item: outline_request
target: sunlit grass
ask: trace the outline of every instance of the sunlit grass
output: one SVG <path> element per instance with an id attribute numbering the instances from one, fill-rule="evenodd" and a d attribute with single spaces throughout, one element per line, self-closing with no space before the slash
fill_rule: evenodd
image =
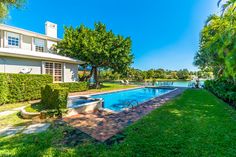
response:
<path id="1" fill-rule="evenodd" d="M 27 102 L 21 102 L 23 103 L 18 103 L 8 104 L 0 105 L 0 112 L 8 110 L 12 110 L 12 109 L 20 107 L 29 105 L 29 103 Z"/>
<path id="2" fill-rule="evenodd" d="M 10 126 L 22 126 L 27 124 L 33 120 L 29 120 L 23 119 L 21 118 L 18 112 L 5 116 L 1 116 L 0 119 L 0 129 Z"/>
<path id="3" fill-rule="evenodd" d="M 138 86 L 134 85 L 124 85 L 116 84 L 108 83 L 104 83 L 101 87 L 100 89 L 91 89 L 88 91 L 93 92 L 101 92 L 110 91 L 124 89 L 134 88 Z"/>

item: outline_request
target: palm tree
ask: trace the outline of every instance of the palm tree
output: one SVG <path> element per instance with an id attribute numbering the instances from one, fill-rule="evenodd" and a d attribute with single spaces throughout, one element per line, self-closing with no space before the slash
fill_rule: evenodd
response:
<path id="1" fill-rule="evenodd" d="M 8 13 L 9 13 L 9 9 L 12 7 L 18 8 L 22 7 L 22 6 L 25 2 L 25 0 L 0 0 L 0 18 L 1 20 L 7 17 Z"/>
<path id="2" fill-rule="evenodd" d="M 221 6 L 222 10 L 222 15 L 224 15 L 225 11 L 229 9 L 230 8 L 232 8 L 232 11 L 235 11 L 236 7 L 235 3 L 236 5 L 236 0 L 228 0 Z M 219 8 L 223 0 L 219 0 L 217 4 L 218 6 Z"/>

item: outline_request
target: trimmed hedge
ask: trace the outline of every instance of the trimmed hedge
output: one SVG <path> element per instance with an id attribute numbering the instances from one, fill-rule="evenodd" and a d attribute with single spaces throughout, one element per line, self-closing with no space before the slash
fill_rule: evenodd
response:
<path id="1" fill-rule="evenodd" d="M 78 92 L 85 91 L 89 89 L 89 83 L 87 82 L 72 82 L 70 83 L 58 83 L 59 86 L 64 87 L 69 89 L 69 92 Z"/>
<path id="2" fill-rule="evenodd" d="M 0 105 L 4 104 L 4 103 L 8 102 L 8 98 L 9 92 L 7 77 L 4 75 L 0 75 Z"/>
<path id="3" fill-rule="evenodd" d="M 68 93 L 68 88 L 61 87 L 57 84 L 49 84 L 44 87 L 41 88 L 41 101 L 42 103 L 45 107 L 45 109 L 54 109 L 58 110 L 62 109 L 67 108 L 67 101 Z"/>
<path id="4" fill-rule="evenodd" d="M 216 96 L 229 103 L 236 107 L 236 86 L 233 82 L 226 80 L 228 79 L 220 78 L 222 79 L 213 80 L 209 80 L 205 82 L 205 89 L 209 90 L 211 92 L 216 95 Z"/>
<path id="5" fill-rule="evenodd" d="M 52 76 L 48 75 L 44 75 L 26 74 L 11 74 L 1 73 L 0 76 L 0 103 L 2 104 L 7 103 L 11 103 L 25 101 L 37 99 L 41 99 L 41 87 L 43 87 L 48 84 L 53 82 L 53 80 Z"/>

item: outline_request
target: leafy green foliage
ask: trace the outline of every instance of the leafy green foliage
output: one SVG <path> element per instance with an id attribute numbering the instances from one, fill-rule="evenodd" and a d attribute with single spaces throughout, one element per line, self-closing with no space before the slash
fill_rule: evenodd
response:
<path id="1" fill-rule="evenodd" d="M 8 98 L 9 92 L 8 83 L 6 75 L 0 75 L 0 105 L 4 104 L 4 103 L 8 102 Z"/>
<path id="2" fill-rule="evenodd" d="M 111 69 L 117 72 L 124 72 L 129 67 L 133 60 L 133 56 L 131 53 L 131 38 L 125 38 L 119 35 L 115 35 L 112 31 L 108 31 L 105 25 L 99 22 L 94 25 L 95 28 L 93 29 L 88 28 L 83 25 L 79 27 L 75 28 L 71 27 L 65 27 L 64 38 L 58 43 L 57 47 L 60 54 L 68 56 L 82 60 L 92 67 L 91 74 L 87 77 L 91 77 L 93 73 L 97 84 L 98 82 L 98 69 L 100 68 Z"/>
<path id="3" fill-rule="evenodd" d="M 57 84 L 61 87 L 64 87 L 69 89 L 69 92 L 78 92 L 85 91 L 89 89 L 89 85 L 88 82 L 72 82 L 68 83 L 61 83 Z"/>
<path id="4" fill-rule="evenodd" d="M 230 103 L 236 107 L 236 85 L 231 81 L 225 78 L 221 78 L 219 79 L 213 80 L 209 80 L 205 82 L 205 88 L 210 91 L 217 96 L 225 101 Z"/>
<path id="5" fill-rule="evenodd" d="M 182 69 L 184 70 L 179 70 L 176 75 L 177 75 L 178 78 L 181 79 L 185 80 L 190 78 L 189 71 L 186 69 Z"/>
<path id="6" fill-rule="evenodd" d="M 61 87 L 57 84 L 49 84 L 44 87 L 42 87 L 41 92 L 41 102 L 45 107 L 45 109 L 57 109 L 55 110 L 65 109 L 67 106 L 68 88 Z"/>
<path id="7" fill-rule="evenodd" d="M 25 2 L 27 0 L 1 0 L 0 3 L 0 19 L 2 19 L 6 18 L 9 12 L 9 9 L 13 7 L 14 8 L 18 8 L 22 7 L 22 6 Z"/>
<path id="8" fill-rule="evenodd" d="M 175 80 L 179 79 L 181 80 L 185 80 L 190 79 L 197 76 L 197 77 L 202 78 L 212 78 L 212 72 L 206 71 L 208 70 L 202 71 L 193 72 L 186 70 L 188 69 L 182 69 L 177 71 L 160 69 L 151 69 L 146 71 L 132 68 L 129 68 L 126 72 L 126 73 L 121 74 L 112 72 L 111 70 L 102 70 L 100 73 L 100 79 L 103 81 L 111 81 L 123 79 L 124 80 L 126 79 L 132 81 L 142 82 L 148 79 L 149 80 L 154 79 L 152 78 L 158 79 L 171 80 L 171 79 Z"/>
<path id="9" fill-rule="evenodd" d="M 40 92 L 41 88 L 42 87 L 49 83 L 52 83 L 53 81 L 52 76 L 48 75 L 44 75 L 24 74 L 10 74 L 2 73 L 1 72 L 0 77 L 3 80 L 0 82 L 0 86 L 3 88 L 0 88 L 1 97 L 5 97 L 1 99 L 1 103 L 11 103 L 24 101 L 33 100 L 41 98 Z M 7 94 L 7 98 L 6 100 L 6 96 Z"/>
<path id="10" fill-rule="evenodd" d="M 236 48 L 235 44 L 236 40 L 236 26 L 235 28 L 236 23 L 235 0 L 228 0 L 222 5 L 222 9 L 223 13 L 222 16 L 213 15 L 209 17 L 204 28 L 201 33 L 200 48 L 197 54 L 196 53 L 194 64 L 198 66 L 202 69 L 209 69 L 213 71 L 215 76 L 219 78 L 223 76 L 235 80 L 236 78 Z M 219 1 L 219 5 L 220 3 L 222 1 Z"/>

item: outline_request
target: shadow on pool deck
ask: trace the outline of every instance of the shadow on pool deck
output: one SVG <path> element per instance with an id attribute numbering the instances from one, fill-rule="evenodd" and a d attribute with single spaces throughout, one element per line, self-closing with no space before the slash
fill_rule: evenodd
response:
<path id="1" fill-rule="evenodd" d="M 97 111 L 96 113 L 84 114 L 80 114 L 73 116 L 64 118 L 63 120 L 73 127 L 74 127 L 80 130 L 89 135 L 95 139 L 103 142 L 107 140 L 118 133 L 122 131 L 124 128 L 138 120 L 149 113 L 153 110 L 161 106 L 167 102 L 168 101 L 181 94 L 186 88 L 176 88 L 178 89 L 171 92 L 153 99 L 147 102 L 141 104 L 127 111 L 123 111 L 118 113 L 108 113 L 104 111 Z"/>

